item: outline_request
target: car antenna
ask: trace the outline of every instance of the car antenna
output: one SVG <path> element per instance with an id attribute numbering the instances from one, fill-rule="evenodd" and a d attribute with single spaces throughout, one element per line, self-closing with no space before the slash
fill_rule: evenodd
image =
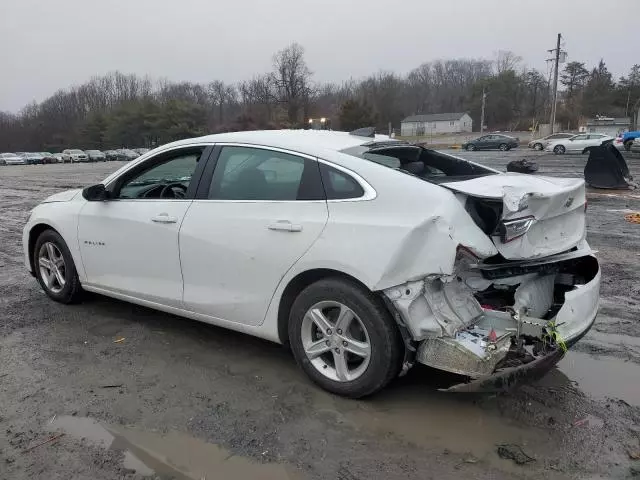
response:
<path id="1" fill-rule="evenodd" d="M 350 135 L 358 136 L 363 137 L 375 138 L 375 127 L 363 127 L 349 132 Z"/>

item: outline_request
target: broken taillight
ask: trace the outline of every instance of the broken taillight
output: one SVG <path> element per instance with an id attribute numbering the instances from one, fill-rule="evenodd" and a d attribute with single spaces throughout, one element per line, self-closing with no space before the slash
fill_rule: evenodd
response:
<path id="1" fill-rule="evenodd" d="M 498 226 L 498 232 L 503 243 L 507 243 L 526 234 L 535 220 L 535 217 L 531 216 L 527 216 L 522 218 L 502 221 Z"/>

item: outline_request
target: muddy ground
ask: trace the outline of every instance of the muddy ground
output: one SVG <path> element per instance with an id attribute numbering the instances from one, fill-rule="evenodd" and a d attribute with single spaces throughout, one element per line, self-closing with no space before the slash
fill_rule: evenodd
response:
<path id="1" fill-rule="evenodd" d="M 483 396 L 460 396 L 438 393 L 437 387 L 457 380 L 420 366 L 371 399 L 353 402 L 323 392 L 309 382 L 284 348 L 261 340 L 102 297 L 91 296 L 78 306 L 61 306 L 49 300 L 22 267 L 21 232 L 30 208 L 53 192 L 97 182 L 120 165 L 119 163 L 0 167 L 0 479 L 227 478 L 357 479 L 628 478 L 640 469 L 640 413 L 640 309 L 638 272 L 640 265 L 640 226 L 624 222 L 625 211 L 640 211 L 640 192 L 589 191 L 588 236 L 602 263 L 603 276 L 601 312 L 593 329 L 550 374 L 537 383 L 507 394 Z M 568 176 L 581 175 L 585 157 L 534 154 L 522 149 L 510 152 L 464 152 L 459 155 L 502 168 L 510 160 L 527 156 L 540 162 L 540 173 Z M 500 444 L 518 445 L 532 460 L 520 465 L 497 454 Z M 628 158 L 632 172 L 640 178 L 640 158 Z"/>

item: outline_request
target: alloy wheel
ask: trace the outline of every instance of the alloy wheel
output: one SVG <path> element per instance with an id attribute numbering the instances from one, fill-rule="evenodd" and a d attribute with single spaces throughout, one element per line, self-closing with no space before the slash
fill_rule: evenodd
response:
<path id="1" fill-rule="evenodd" d="M 58 247 L 52 242 L 46 242 L 42 244 L 38 253 L 38 262 L 41 278 L 47 289 L 54 293 L 59 293 L 64 289 L 66 282 L 65 278 L 66 272 L 66 266 L 63 255 Z"/>
<path id="2" fill-rule="evenodd" d="M 362 321 L 352 310 L 342 303 L 334 301 L 323 301 L 315 304 L 305 314 L 301 327 L 301 337 L 303 348 L 308 359 L 317 371 L 329 379 L 340 382 L 349 382 L 357 379 L 367 370 L 371 357 L 371 345 L 368 333 Z"/>

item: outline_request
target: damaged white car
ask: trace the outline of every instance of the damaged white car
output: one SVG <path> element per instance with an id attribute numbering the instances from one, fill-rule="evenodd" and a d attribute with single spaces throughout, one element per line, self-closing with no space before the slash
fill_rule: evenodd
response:
<path id="1" fill-rule="evenodd" d="M 381 136 L 365 129 L 357 132 L 299 131 L 268 131 L 228 133 L 180 141 L 157 148 L 121 168 L 96 186 L 54 194 L 33 210 L 23 232 L 25 264 L 53 300 L 68 303 L 80 300 L 83 289 L 290 345 L 297 362 L 312 380 L 331 392 L 351 397 L 371 395 L 417 362 L 463 376 L 454 391 L 499 390 L 546 373 L 593 324 L 598 308 L 600 273 L 598 263 L 585 239 L 585 189 L 583 180 L 501 173 L 459 158 Z"/>

